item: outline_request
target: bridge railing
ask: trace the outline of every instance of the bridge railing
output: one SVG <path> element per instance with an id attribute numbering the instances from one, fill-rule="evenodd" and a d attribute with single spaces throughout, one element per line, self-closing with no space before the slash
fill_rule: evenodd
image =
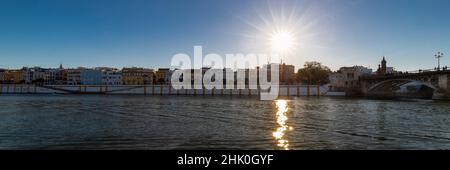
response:
<path id="1" fill-rule="evenodd" d="M 418 69 L 420 70 L 406 71 L 400 71 L 393 73 L 391 73 L 383 75 L 365 75 L 360 78 L 363 79 L 370 79 L 395 77 L 402 76 L 407 76 L 417 74 L 421 74 L 426 73 L 430 74 L 435 73 L 442 73 L 442 72 L 446 73 L 450 73 L 450 70 L 448 69 L 439 69 L 441 70 L 433 69 Z"/>
<path id="2" fill-rule="evenodd" d="M 418 70 L 408 71 L 402 72 L 400 73 L 407 74 L 413 74 L 420 73 L 429 72 L 438 71 L 434 69 L 420 69 Z"/>

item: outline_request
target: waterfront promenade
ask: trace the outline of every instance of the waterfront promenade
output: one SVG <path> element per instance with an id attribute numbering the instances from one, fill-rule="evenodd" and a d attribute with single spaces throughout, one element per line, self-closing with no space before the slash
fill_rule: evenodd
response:
<path id="1" fill-rule="evenodd" d="M 93 85 L 50 85 L 42 86 L 30 84 L 0 84 L 0 94 L 121 94 L 154 95 L 190 95 L 199 96 L 203 95 L 218 96 L 224 95 L 243 96 L 259 96 L 261 91 L 258 89 L 216 89 L 212 90 L 208 89 L 184 89 L 178 90 L 169 85 L 119 85 L 115 86 Z M 317 85 L 281 85 L 279 88 L 279 95 L 282 96 L 345 96 L 345 92 L 329 92 L 326 85 L 321 86 Z"/>

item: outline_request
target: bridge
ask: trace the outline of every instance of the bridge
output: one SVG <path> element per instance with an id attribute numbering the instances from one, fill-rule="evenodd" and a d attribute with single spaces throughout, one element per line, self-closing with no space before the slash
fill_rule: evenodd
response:
<path id="1" fill-rule="evenodd" d="M 401 97 L 427 98 L 438 99 L 450 99 L 450 70 L 419 70 L 419 71 L 399 73 L 382 75 L 374 75 L 362 77 L 360 78 L 361 84 L 361 91 L 363 95 L 370 97 L 380 97 L 384 98 Z"/>

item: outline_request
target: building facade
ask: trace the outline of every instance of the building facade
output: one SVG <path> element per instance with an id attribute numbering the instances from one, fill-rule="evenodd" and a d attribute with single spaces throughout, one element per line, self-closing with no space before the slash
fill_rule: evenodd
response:
<path id="1" fill-rule="evenodd" d="M 56 78 L 55 83 L 57 85 L 66 85 L 67 83 L 67 70 L 63 69 L 59 69 L 58 71 L 55 80 Z"/>
<path id="2" fill-rule="evenodd" d="M 154 72 L 152 69 L 148 69 L 140 68 L 132 67 L 134 68 L 123 68 L 122 71 L 122 81 L 123 85 L 138 85 L 153 84 L 154 78 Z"/>
<path id="3" fill-rule="evenodd" d="M 11 80 L 12 79 L 11 76 L 8 71 L 3 71 L 5 72 L 0 72 L 0 82 L 3 84 L 8 84 L 12 83 Z"/>
<path id="4" fill-rule="evenodd" d="M 295 70 L 295 66 L 293 65 L 287 65 L 284 63 L 279 65 L 280 74 L 279 77 L 279 81 L 281 85 L 290 85 L 295 84 L 296 80 Z"/>
<path id="5" fill-rule="evenodd" d="M 91 69 L 84 69 L 80 71 L 80 84 L 83 85 L 102 85 L 102 72 L 101 70 Z"/>
<path id="6" fill-rule="evenodd" d="M 170 84 L 171 80 L 171 73 L 172 73 L 170 69 L 166 68 L 159 68 L 157 72 L 156 70 L 156 76 L 155 74 L 156 80 L 156 84 Z M 204 75 L 204 72 L 203 73 Z"/>
<path id="7" fill-rule="evenodd" d="M 122 74 L 119 70 L 115 69 L 109 69 L 105 70 L 102 70 L 102 84 L 105 85 L 122 85 Z"/>
<path id="8" fill-rule="evenodd" d="M 10 70 L 8 71 L 9 75 L 9 82 L 13 83 L 14 84 L 22 84 L 24 83 L 23 76 L 23 71 L 21 70 Z"/>
<path id="9" fill-rule="evenodd" d="M 44 81 L 45 79 L 45 84 L 50 85 L 56 84 L 57 77 L 59 70 L 60 69 L 48 69 L 46 70 L 45 71 L 45 76 Z"/>
<path id="10" fill-rule="evenodd" d="M 66 84 L 69 85 L 81 85 L 81 71 L 85 69 L 83 68 L 77 68 L 75 69 L 68 69 L 66 70 L 67 74 L 67 80 Z"/>
<path id="11" fill-rule="evenodd" d="M 24 83 L 29 84 L 33 84 L 35 83 L 42 84 L 45 82 L 46 76 L 46 71 L 49 69 L 45 69 L 38 67 L 33 67 L 31 68 L 25 67 L 21 69 L 23 75 L 23 79 Z"/>
<path id="12" fill-rule="evenodd" d="M 345 91 L 356 88 L 360 87 L 360 80 L 359 82 L 360 77 L 373 74 L 372 73 L 372 69 L 367 68 L 362 66 L 355 66 L 351 67 L 342 67 L 336 72 L 334 72 L 329 75 L 330 85 L 330 90 L 333 91 Z"/>

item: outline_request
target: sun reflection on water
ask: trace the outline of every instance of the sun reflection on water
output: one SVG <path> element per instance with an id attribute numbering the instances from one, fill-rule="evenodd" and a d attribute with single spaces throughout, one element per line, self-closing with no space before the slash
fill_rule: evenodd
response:
<path id="1" fill-rule="evenodd" d="M 290 130 L 294 129 L 293 128 L 287 125 L 286 121 L 288 120 L 287 113 L 288 109 L 287 102 L 286 100 L 278 100 L 276 101 L 277 111 L 276 116 L 277 122 L 279 126 L 273 134 L 273 136 L 277 141 L 277 146 L 281 147 L 287 150 L 288 150 L 289 145 L 288 140 L 284 139 L 285 131 Z"/>

